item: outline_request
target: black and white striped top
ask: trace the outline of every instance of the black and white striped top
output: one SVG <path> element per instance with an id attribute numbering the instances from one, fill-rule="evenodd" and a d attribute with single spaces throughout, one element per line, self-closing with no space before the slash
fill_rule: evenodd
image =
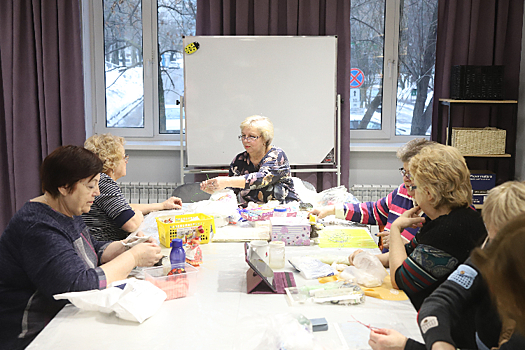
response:
<path id="1" fill-rule="evenodd" d="M 104 173 L 101 173 L 99 185 L 100 195 L 96 197 L 89 213 L 81 214 L 86 224 L 90 229 L 90 233 L 99 241 L 121 240 L 127 237 L 129 233 L 121 229 L 122 225 L 134 216 L 134 212 L 128 203 L 117 183 L 111 177 Z"/>

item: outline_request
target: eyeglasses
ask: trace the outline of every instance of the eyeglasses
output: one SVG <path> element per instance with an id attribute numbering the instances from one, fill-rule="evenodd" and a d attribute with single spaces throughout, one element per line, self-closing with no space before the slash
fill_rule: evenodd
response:
<path id="1" fill-rule="evenodd" d="M 129 161 L 129 157 L 131 157 L 127 154 L 125 154 L 125 157 L 124 155 L 123 160 L 127 163 Z"/>
<path id="2" fill-rule="evenodd" d="M 416 185 L 415 185 L 409 185 L 408 188 L 409 186 L 409 191 L 413 191 L 418 188 L 417 187 Z"/>
<path id="3" fill-rule="evenodd" d="M 261 136 L 251 136 L 239 135 L 238 137 L 239 141 L 245 140 L 249 142 L 252 142 L 258 139 Z"/>
<path id="4" fill-rule="evenodd" d="M 399 170 L 403 177 L 405 177 L 410 180 L 411 179 L 411 175 L 410 174 L 407 170 L 402 167 L 400 168 L 399 169 Z"/>

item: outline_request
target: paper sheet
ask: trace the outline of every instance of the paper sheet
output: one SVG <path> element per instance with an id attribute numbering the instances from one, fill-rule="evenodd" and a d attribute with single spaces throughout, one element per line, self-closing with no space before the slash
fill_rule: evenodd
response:
<path id="1" fill-rule="evenodd" d="M 366 229 L 360 228 L 342 228 L 328 227 L 319 231 L 319 246 L 322 248 L 358 248 L 362 249 L 371 248 L 377 248 L 377 245 Z"/>

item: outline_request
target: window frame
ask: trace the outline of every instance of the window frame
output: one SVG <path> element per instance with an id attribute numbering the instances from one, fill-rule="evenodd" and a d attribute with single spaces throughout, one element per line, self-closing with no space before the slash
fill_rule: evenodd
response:
<path id="1" fill-rule="evenodd" d="M 144 116 L 144 128 L 106 128 L 106 102 L 105 79 L 104 48 L 103 1 L 82 0 L 84 45 L 85 56 L 89 61 L 84 64 L 85 87 L 86 95 L 86 113 L 89 117 L 87 121 L 91 124 L 91 131 L 98 134 L 107 133 L 124 137 L 129 141 L 180 141 L 180 132 L 160 134 L 159 104 L 154 102 L 159 100 L 158 91 L 158 75 L 153 73 L 157 71 L 158 64 L 157 25 L 157 0 L 141 0 L 142 4 L 143 56 Z"/>
<path id="2" fill-rule="evenodd" d="M 351 142 L 356 141 L 360 143 L 389 143 L 402 144 L 416 138 L 423 138 L 430 139 L 430 135 L 396 135 L 396 117 L 397 87 L 398 63 L 399 38 L 400 22 L 400 13 L 401 1 L 397 0 L 391 1 L 385 0 L 384 50 L 383 69 L 383 88 L 381 124 L 381 130 L 364 130 L 350 129 L 350 138 Z"/>

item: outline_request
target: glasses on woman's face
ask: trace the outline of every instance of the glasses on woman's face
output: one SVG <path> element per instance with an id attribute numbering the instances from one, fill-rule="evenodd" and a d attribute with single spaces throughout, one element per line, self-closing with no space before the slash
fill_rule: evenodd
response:
<path id="1" fill-rule="evenodd" d="M 409 185 L 408 187 L 411 192 L 417 189 L 417 186 L 415 185 Z"/>
<path id="2" fill-rule="evenodd" d="M 125 154 L 123 158 L 124 162 L 128 163 L 127 162 L 129 161 L 129 155 L 127 154 Z"/>
<path id="3" fill-rule="evenodd" d="M 411 180 L 411 176 L 409 172 L 405 169 L 402 167 L 400 168 L 399 169 L 399 170 L 403 177 L 405 177 L 409 180 Z"/>
<path id="4" fill-rule="evenodd" d="M 253 136 L 239 135 L 238 138 L 241 141 L 246 140 L 244 141 L 251 142 L 252 142 L 258 139 L 261 136 Z"/>

